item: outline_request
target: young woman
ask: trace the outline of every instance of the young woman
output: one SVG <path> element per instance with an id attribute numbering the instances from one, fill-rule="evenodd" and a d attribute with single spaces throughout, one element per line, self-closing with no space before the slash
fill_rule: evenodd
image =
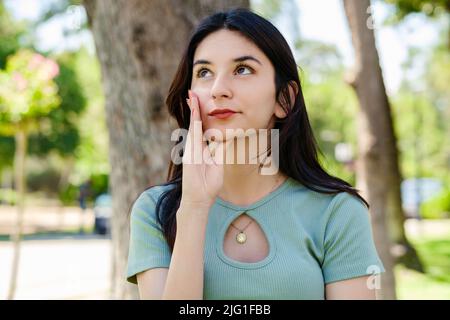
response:
<path id="1" fill-rule="evenodd" d="M 349 183 L 325 173 L 318 160 L 316 142 L 308 119 L 295 60 L 286 40 L 270 22 L 249 10 L 239 8 L 213 14 L 202 21 L 193 34 L 182 58 L 166 100 L 171 116 L 175 117 L 180 128 L 188 130 L 181 164 L 170 163 L 167 183 L 149 188 L 140 195 L 132 207 L 130 221 L 130 241 L 127 280 L 137 285 L 142 299 L 374 299 L 378 281 L 376 274 L 385 272 L 374 245 L 367 203 Z M 253 135 L 266 140 L 271 137 L 264 155 L 277 165 L 271 174 L 262 174 L 264 162 L 230 162 L 224 159 L 231 151 L 249 153 L 249 144 L 230 143 L 250 138 L 238 133 L 226 135 L 232 129 L 256 129 Z M 199 148 L 203 155 L 200 162 L 189 161 Z M 274 140 L 271 132 L 275 132 L 278 138 Z"/>

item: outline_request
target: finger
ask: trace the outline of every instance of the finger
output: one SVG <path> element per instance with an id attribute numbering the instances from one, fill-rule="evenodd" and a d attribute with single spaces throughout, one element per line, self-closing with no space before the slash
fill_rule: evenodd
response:
<path id="1" fill-rule="evenodd" d="M 187 104 L 190 109 L 190 120 L 188 129 L 188 133 L 186 137 L 186 143 L 184 149 L 183 163 L 190 164 L 194 163 L 193 162 L 194 147 L 193 138 L 194 125 L 193 118 L 193 110 L 191 106 L 191 99 L 186 99 Z"/>
<path id="2" fill-rule="evenodd" d="M 194 119 L 198 121 L 202 121 L 200 111 L 198 97 L 192 90 L 188 90 L 190 91 L 188 92 L 191 104 L 191 109 L 193 109 L 193 113 Z"/>
<path id="3" fill-rule="evenodd" d="M 189 98 L 186 98 L 186 102 L 189 108 L 190 109 L 191 109 L 190 104 Z"/>
<path id="4" fill-rule="evenodd" d="M 203 136 L 202 119 L 201 119 L 199 103 L 198 97 L 195 93 L 190 90 L 189 91 L 190 101 L 191 105 L 193 122 L 194 129 L 193 131 L 194 137 L 193 135 L 194 143 L 195 143 L 199 146 L 201 146 L 201 150 L 202 150 L 206 147 L 207 147 L 206 141 Z"/>

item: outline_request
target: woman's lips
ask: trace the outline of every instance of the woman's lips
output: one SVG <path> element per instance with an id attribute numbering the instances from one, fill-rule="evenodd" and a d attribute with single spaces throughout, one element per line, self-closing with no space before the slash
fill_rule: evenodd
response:
<path id="1" fill-rule="evenodd" d="M 235 112 L 226 112 L 222 113 L 217 113 L 210 116 L 220 119 L 226 119 L 232 116 L 233 115 L 237 113 Z"/>

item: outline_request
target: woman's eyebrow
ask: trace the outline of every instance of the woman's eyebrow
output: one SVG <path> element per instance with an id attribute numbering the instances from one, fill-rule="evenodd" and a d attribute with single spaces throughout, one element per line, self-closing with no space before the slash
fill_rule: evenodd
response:
<path id="1" fill-rule="evenodd" d="M 256 62 L 261 65 L 263 64 L 257 59 L 252 56 L 248 55 L 247 55 L 245 56 L 244 56 L 233 59 L 233 62 L 241 62 L 247 60 L 252 60 Z M 194 66 L 198 64 L 212 64 L 211 62 L 207 60 L 200 59 L 196 61 L 195 61 L 193 65 Z"/>

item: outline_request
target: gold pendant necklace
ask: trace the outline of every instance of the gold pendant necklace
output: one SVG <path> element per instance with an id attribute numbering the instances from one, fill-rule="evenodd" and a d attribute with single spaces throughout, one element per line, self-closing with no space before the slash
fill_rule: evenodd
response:
<path id="1" fill-rule="evenodd" d="M 236 235 L 236 240 L 239 244 L 243 244 L 245 243 L 247 239 L 247 235 L 244 232 L 247 227 L 253 222 L 253 218 L 242 230 L 233 225 L 233 223 L 231 223 L 231 227 L 232 226 L 240 232 Z M 275 185 L 270 192 L 274 191 L 274 190 L 278 183 L 278 179 L 276 179 L 276 181 Z M 243 214 L 247 212 L 243 212 L 242 214 Z"/>
<path id="2" fill-rule="evenodd" d="M 247 227 L 254 221 L 252 219 L 246 226 L 246 227 L 242 229 L 242 230 L 233 225 L 233 223 L 231 223 L 231 227 L 232 226 L 238 230 L 240 231 L 236 236 L 236 241 L 240 244 L 244 244 L 246 242 L 247 238 L 246 234 L 244 232 Z"/>

